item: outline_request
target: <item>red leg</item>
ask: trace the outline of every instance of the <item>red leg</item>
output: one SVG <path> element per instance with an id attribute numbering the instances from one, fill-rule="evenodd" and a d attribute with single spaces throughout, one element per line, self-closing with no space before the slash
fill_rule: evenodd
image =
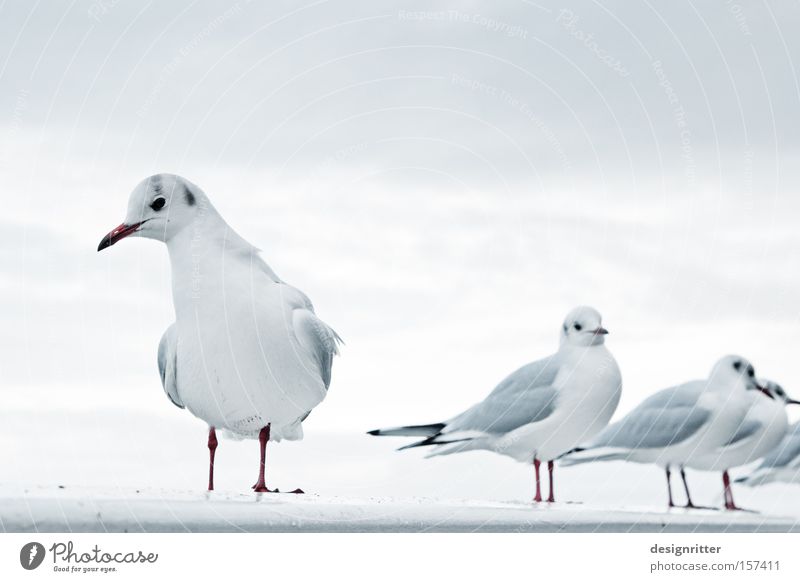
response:
<path id="1" fill-rule="evenodd" d="M 729 474 L 727 470 L 722 473 L 724 490 L 725 504 L 725 508 L 729 510 L 741 510 L 735 503 L 733 498 L 732 491 Z"/>
<path id="2" fill-rule="evenodd" d="M 262 428 L 259 434 L 260 454 L 260 462 L 258 479 L 253 488 L 256 492 L 278 492 L 277 490 L 273 491 L 269 490 L 266 486 L 265 479 L 266 446 L 270 436 L 270 427 L 269 423 L 266 427 Z"/>
<path id="3" fill-rule="evenodd" d="M 665 469 L 668 489 L 668 506 L 671 508 L 675 507 L 673 500 L 671 489 L 671 472 L 668 465 Z"/>
<path id="4" fill-rule="evenodd" d="M 551 503 L 555 501 L 554 496 L 554 460 L 548 461 L 549 483 L 549 496 L 547 501 Z"/>
<path id="5" fill-rule="evenodd" d="M 540 462 L 535 456 L 533 462 L 535 470 L 536 492 L 534 499 L 535 502 L 541 502 L 542 500 L 540 482 Z"/>
<path id="6" fill-rule="evenodd" d="M 209 472 L 208 491 L 214 491 L 214 473 L 215 453 L 218 443 L 214 427 L 210 427 L 209 430 L 208 442 L 209 454 Z"/>

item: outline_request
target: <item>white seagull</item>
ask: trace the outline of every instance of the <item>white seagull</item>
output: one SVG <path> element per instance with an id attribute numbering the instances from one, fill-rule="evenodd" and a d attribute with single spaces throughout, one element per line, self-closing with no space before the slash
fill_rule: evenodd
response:
<path id="1" fill-rule="evenodd" d="M 339 336 L 315 315 L 311 301 L 299 290 L 283 282 L 259 255 L 259 250 L 239 236 L 220 216 L 203 190 L 181 176 L 159 173 L 140 182 L 130 195 L 125 221 L 106 235 L 98 246 L 98 252 L 129 236 L 152 238 L 166 243 L 170 259 L 176 321 L 165 332 L 158 348 L 158 361 L 163 387 L 171 402 L 209 424 L 209 490 L 213 490 L 214 455 L 217 446 L 216 429 L 222 429 L 236 438 L 259 438 L 261 456 L 256 491 L 265 493 L 265 451 L 267 441 L 298 440 L 303 436 L 301 423 L 325 397 L 330 383 L 333 356 L 338 353 Z"/>
<path id="2" fill-rule="evenodd" d="M 428 456 L 444 455 L 471 450 L 490 450 L 534 465 L 536 482 L 535 502 L 542 501 L 539 471 L 541 461 L 548 461 L 550 491 L 548 502 L 554 502 L 553 477 L 553 460 L 579 443 L 591 438 L 605 427 L 616 409 L 621 395 L 621 374 L 616 362 L 604 343 L 607 330 L 603 328 L 601 314 L 591 307 L 578 307 L 567 315 L 560 332 L 560 346 L 555 354 L 522 367 L 503 380 L 483 401 L 447 421 L 432 424 L 373 430 L 367 434 L 382 436 L 411 436 L 425 438 L 401 449 L 423 446 L 436 446 Z"/>
<path id="3" fill-rule="evenodd" d="M 692 468 L 707 471 L 722 471 L 725 508 L 731 510 L 739 509 L 734 502 L 728 469 L 748 464 L 764 456 L 775 448 L 784 437 L 788 428 L 788 417 L 785 405 L 800 403 L 791 399 L 779 384 L 769 381 L 761 381 L 761 391 L 747 391 L 739 397 L 747 399 L 750 403 L 746 416 L 736 431 L 723 446 L 691 460 L 687 465 Z"/>
<path id="4" fill-rule="evenodd" d="M 562 464 L 566 466 L 587 462 L 621 460 L 658 465 L 666 471 L 669 507 L 674 507 L 671 486 L 671 467 L 679 466 L 687 497 L 687 507 L 697 507 L 691 502 L 684 467 L 707 454 L 725 446 L 743 423 L 751 403 L 744 395 L 746 390 L 761 389 L 755 377 L 755 370 L 747 360 L 739 356 L 726 356 L 716 363 L 708 379 L 695 381 L 662 390 L 649 397 L 619 421 L 610 425 L 595 438 L 563 458 Z"/>
<path id="5" fill-rule="evenodd" d="M 770 453 L 765 456 L 760 464 L 750 475 L 736 479 L 736 482 L 752 487 L 759 486 L 774 482 L 800 483 L 800 421 L 790 427 L 781 441 Z"/>

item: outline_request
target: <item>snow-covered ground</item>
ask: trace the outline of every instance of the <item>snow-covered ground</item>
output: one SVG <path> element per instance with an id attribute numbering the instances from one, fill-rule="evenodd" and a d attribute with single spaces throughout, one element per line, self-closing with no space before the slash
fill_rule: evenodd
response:
<path id="1" fill-rule="evenodd" d="M 162 416 L 136 411 L 50 412 L 31 414 L 20 411 L 0 413 L 0 527 L 5 531 L 726 531 L 800 531 L 800 486 L 774 485 L 752 490 L 736 486 L 736 502 L 758 513 L 666 510 L 664 476 L 656 468 L 623 463 L 573 467 L 557 470 L 558 504 L 535 506 L 529 502 L 532 495 L 532 469 L 499 456 L 480 452 L 426 460 L 421 451 L 394 452 L 399 442 L 355 433 L 331 433 L 309 424 L 304 442 L 271 444 L 268 450 L 268 484 L 286 491 L 302 486 L 307 495 L 255 494 L 248 488 L 256 478 L 258 455 L 256 442 L 222 440 L 217 453 L 217 492 L 205 493 L 207 453 L 204 427 L 185 413 L 167 408 Z M 696 502 L 718 506 L 722 498 L 719 475 L 689 473 Z M 682 489 L 677 479 L 673 487 L 680 501 Z"/>

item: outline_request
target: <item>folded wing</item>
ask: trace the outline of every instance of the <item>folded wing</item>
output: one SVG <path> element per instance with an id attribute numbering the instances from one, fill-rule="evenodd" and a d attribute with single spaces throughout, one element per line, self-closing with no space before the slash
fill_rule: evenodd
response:
<path id="1" fill-rule="evenodd" d="M 177 329 L 175 324 L 172 324 L 164 333 L 159 343 L 157 360 L 163 389 L 170 400 L 174 405 L 180 408 L 184 408 L 184 405 L 179 396 L 177 385 Z"/>

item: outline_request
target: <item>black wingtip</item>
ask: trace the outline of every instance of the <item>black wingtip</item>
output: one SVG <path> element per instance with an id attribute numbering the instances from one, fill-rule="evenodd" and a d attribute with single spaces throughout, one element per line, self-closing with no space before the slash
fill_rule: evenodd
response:
<path id="1" fill-rule="evenodd" d="M 397 448 L 396 451 L 398 452 L 406 450 L 423 446 L 428 446 L 436 443 L 430 442 L 429 443 L 430 439 L 426 439 L 422 441 L 413 442 L 414 443 Z"/>

